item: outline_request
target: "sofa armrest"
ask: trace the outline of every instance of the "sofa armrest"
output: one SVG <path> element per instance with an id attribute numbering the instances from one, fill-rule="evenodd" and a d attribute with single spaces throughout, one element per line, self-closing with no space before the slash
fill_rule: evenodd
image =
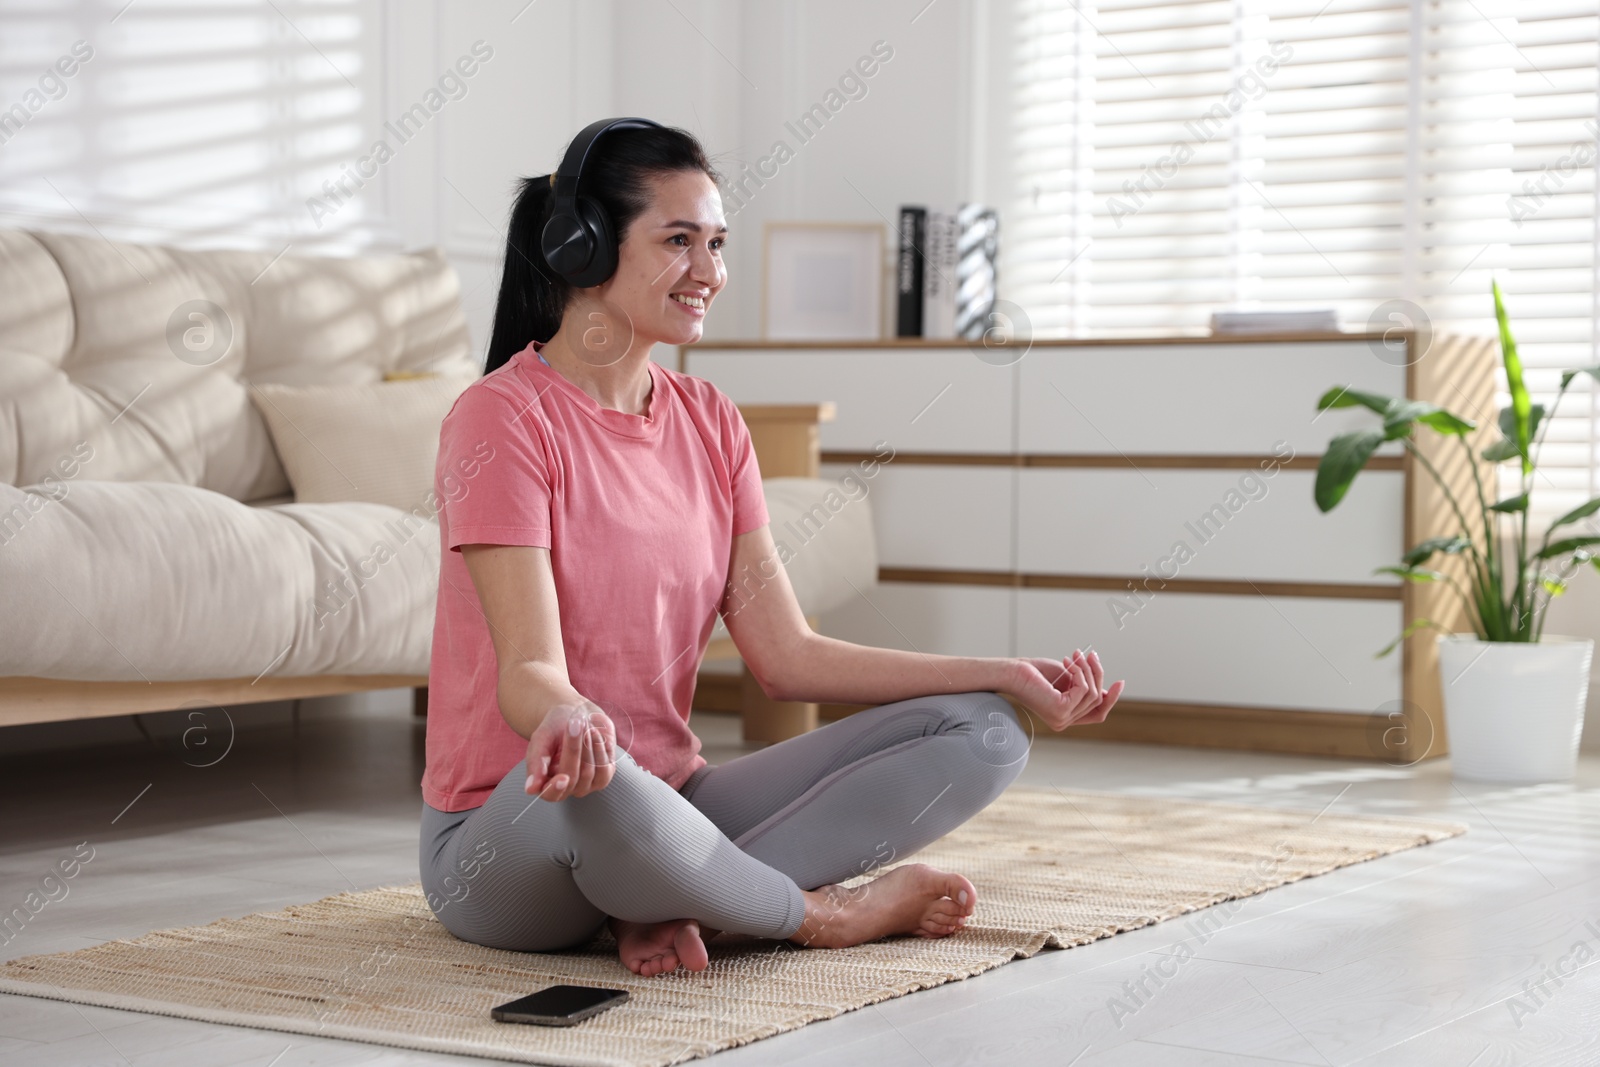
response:
<path id="1" fill-rule="evenodd" d="M 820 469 L 820 423 L 834 421 L 837 409 L 832 401 L 819 403 L 795 404 L 742 404 L 738 406 L 751 435 L 762 477 L 818 477 Z"/>

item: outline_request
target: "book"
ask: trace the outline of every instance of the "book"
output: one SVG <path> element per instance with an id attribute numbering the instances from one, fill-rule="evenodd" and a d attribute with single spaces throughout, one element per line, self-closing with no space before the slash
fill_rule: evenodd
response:
<path id="1" fill-rule="evenodd" d="M 924 251 L 926 236 L 927 211 L 925 207 L 914 205 L 902 205 L 899 214 L 896 283 L 896 337 L 923 337 L 923 324 L 925 273 Z"/>
<path id="2" fill-rule="evenodd" d="M 927 213 L 924 252 L 924 291 L 922 336 L 928 338 L 947 339 L 955 337 L 958 225 L 956 212 L 931 207 Z"/>

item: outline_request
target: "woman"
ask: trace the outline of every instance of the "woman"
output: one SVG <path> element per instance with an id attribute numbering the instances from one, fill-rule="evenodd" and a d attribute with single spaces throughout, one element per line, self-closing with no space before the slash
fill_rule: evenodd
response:
<path id="1" fill-rule="evenodd" d="M 600 137 L 583 168 L 583 192 L 606 207 L 619 245 L 614 273 L 587 289 L 567 285 L 539 253 L 553 177 L 524 179 L 514 207 L 486 374 L 462 393 L 442 425 L 436 479 L 441 491 L 441 574 L 433 645 L 420 863 L 430 907 L 456 937 L 488 946 L 540 952 L 582 945 L 608 923 L 628 968 L 643 976 L 708 966 L 705 942 L 722 929 L 820 947 L 849 946 L 900 932 L 940 938 L 960 930 L 974 912 L 976 892 L 962 875 L 905 863 L 853 893 L 835 884 L 914 853 L 991 803 L 1023 767 L 1029 742 L 1003 692 L 1056 728 L 1104 719 L 1123 687 L 1105 688 L 1098 657 L 1077 652 L 1062 661 L 927 655 L 855 645 L 811 632 L 776 554 L 750 438 L 734 404 L 711 384 L 650 362 L 652 346 L 694 343 L 726 278 L 720 251 L 727 237 L 715 173 L 694 137 L 673 128 L 624 128 Z M 687 723 L 697 669 L 718 612 L 765 693 L 782 700 L 865 702 L 882 705 L 714 768 L 707 764 Z M 751 571 L 773 576 L 733 611 L 734 590 Z"/>

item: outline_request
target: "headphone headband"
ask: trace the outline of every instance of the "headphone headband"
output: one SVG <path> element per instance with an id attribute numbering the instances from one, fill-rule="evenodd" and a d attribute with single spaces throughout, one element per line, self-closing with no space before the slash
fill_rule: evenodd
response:
<path id="1" fill-rule="evenodd" d="M 553 184 L 557 198 L 571 199 L 576 197 L 582 172 L 592 148 L 602 135 L 611 129 L 640 128 L 662 128 L 660 124 L 648 119 L 632 117 L 598 120 L 585 127 L 570 143 L 560 166 L 553 176 Z"/>

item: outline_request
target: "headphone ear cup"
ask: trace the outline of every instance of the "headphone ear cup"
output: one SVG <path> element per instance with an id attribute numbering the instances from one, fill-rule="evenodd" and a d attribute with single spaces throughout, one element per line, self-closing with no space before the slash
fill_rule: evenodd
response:
<path id="1" fill-rule="evenodd" d="M 609 214 L 599 202 L 581 195 L 575 201 L 576 215 L 590 238 L 590 253 L 587 264 L 573 271 L 568 279 L 572 285 L 582 288 L 598 285 L 610 278 L 616 269 L 618 249 Z"/>
<path id="2" fill-rule="evenodd" d="M 616 267 L 617 250 L 609 217 L 602 204 L 580 195 L 574 202 L 572 213 L 560 212 L 552 215 L 541 234 L 541 250 L 549 266 L 573 287 L 585 288 L 600 284 L 612 275 Z"/>
<path id="3" fill-rule="evenodd" d="M 571 274 L 581 270 L 590 262 L 592 239 L 576 217 L 564 211 L 553 214 L 541 231 L 540 246 L 542 256 L 553 272 L 568 280 Z"/>

